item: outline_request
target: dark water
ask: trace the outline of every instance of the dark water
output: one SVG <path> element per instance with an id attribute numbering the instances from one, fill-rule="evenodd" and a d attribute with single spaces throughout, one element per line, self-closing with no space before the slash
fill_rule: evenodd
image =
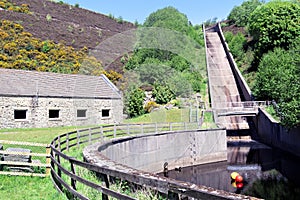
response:
<path id="1" fill-rule="evenodd" d="M 246 142 L 228 142 L 228 158 L 227 162 L 221 162 L 182 168 L 181 171 L 176 170 L 167 172 L 169 177 L 179 180 L 207 186 L 235 193 L 239 193 L 266 199 L 300 199 L 300 158 L 279 150 L 254 141 Z M 242 189 L 236 189 L 230 176 L 232 172 L 238 172 L 244 179 Z"/>

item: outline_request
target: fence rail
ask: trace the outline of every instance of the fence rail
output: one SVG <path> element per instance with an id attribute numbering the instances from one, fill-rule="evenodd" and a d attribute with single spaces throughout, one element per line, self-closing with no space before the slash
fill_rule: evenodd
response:
<path id="1" fill-rule="evenodd" d="M 78 148 L 96 142 L 109 140 L 117 137 L 137 134 L 160 133 L 177 130 L 194 130 L 199 128 L 199 123 L 157 123 L 155 124 L 135 124 L 109 125 L 83 129 L 63 134 L 55 138 L 51 143 L 51 176 L 54 184 L 58 190 L 66 193 L 69 198 L 91 199 L 87 196 L 91 193 L 86 193 L 78 188 L 82 185 L 99 193 L 102 197 L 102 199 L 109 199 L 109 197 L 120 199 L 136 199 L 126 195 L 112 190 L 110 181 L 109 180 L 117 178 L 138 186 L 150 188 L 155 191 L 159 191 L 164 193 L 168 199 L 179 199 L 179 195 L 183 195 L 194 198 L 201 199 L 213 198 L 214 199 L 226 199 L 235 198 L 235 194 L 230 194 L 231 198 L 226 198 L 223 191 L 219 193 L 213 192 L 209 192 L 210 189 L 196 186 L 188 183 L 182 183 L 148 173 L 144 174 L 140 172 L 131 173 L 127 173 L 119 169 L 106 166 L 101 166 L 79 160 L 66 154 L 73 148 Z M 87 173 L 85 172 L 95 172 L 93 173 L 103 181 L 101 183 L 89 180 L 82 175 Z M 92 197 L 96 198 L 100 197 Z"/>
<path id="2" fill-rule="evenodd" d="M 9 175 L 30 176 L 34 176 L 45 177 L 50 175 L 50 145 L 46 144 L 15 141 L 0 140 L 0 170 L 0 175 Z"/>

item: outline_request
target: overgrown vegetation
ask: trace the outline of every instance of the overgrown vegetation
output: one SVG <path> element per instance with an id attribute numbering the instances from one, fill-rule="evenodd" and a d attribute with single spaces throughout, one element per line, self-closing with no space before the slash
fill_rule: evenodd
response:
<path id="1" fill-rule="evenodd" d="M 166 7 L 150 14 L 145 21 L 141 29 L 136 47 L 133 53 L 126 59 L 125 66 L 125 70 L 132 74 L 137 74 L 134 83 L 136 87 L 140 88 L 144 85 L 152 86 L 153 90 L 152 97 L 157 104 L 165 104 L 179 97 L 191 97 L 194 92 L 200 92 L 204 95 L 206 91 L 205 62 L 203 47 L 204 46 L 202 28 L 198 25 L 194 26 L 190 24 L 187 17 L 176 9 L 172 7 Z M 143 104 L 140 106 L 141 112 L 135 112 L 143 115 L 143 105 L 144 101 L 139 102 Z M 131 105 L 127 101 L 124 105 Z M 133 114 L 127 113 L 131 116 Z"/>
<path id="2" fill-rule="evenodd" d="M 93 57 L 87 55 L 87 48 L 84 48 L 78 51 L 71 47 L 60 43 L 57 44 L 50 40 L 42 41 L 32 36 L 31 33 L 24 31 L 24 28 L 19 24 L 6 20 L 2 20 L 0 23 L 0 67 L 4 68 L 19 69 L 34 70 L 46 72 L 67 73 L 79 73 L 85 69 L 84 73 L 96 75 L 100 74 L 102 70 L 101 63 Z"/>
<path id="3" fill-rule="evenodd" d="M 234 8 L 229 15 L 228 19 L 239 26 L 244 26 L 247 36 L 240 33 L 235 35 L 229 32 L 225 33 L 225 36 L 231 51 L 254 93 L 257 100 L 273 100 L 277 102 L 278 110 L 277 115 L 280 119 L 281 123 L 288 128 L 292 128 L 300 125 L 300 90 L 299 83 L 300 79 L 299 66 L 299 54 L 300 26 L 299 22 L 300 18 L 300 4 L 296 1 L 283 1 L 277 0 L 266 3 L 255 0 L 244 1 L 242 5 Z"/>

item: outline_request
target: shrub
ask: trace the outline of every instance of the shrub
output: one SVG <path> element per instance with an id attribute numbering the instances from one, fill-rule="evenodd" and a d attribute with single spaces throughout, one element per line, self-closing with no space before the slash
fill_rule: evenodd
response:
<path id="1" fill-rule="evenodd" d="M 147 112 L 145 113 L 150 113 L 152 111 L 156 108 L 159 108 L 159 106 L 156 102 L 152 101 L 151 101 L 147 102 L 147 103 L 144 108 L 144 110 Z"/>
<path id="2" fill-rule="evenodd" d="M 153 92 L 153 96 L 158 104 L 165 104 L 167 103 L 176 97 L 174 93 L 169 87 L 168 85 L 164 86 L 163 85 L 155 84 Z"/>
<path id="3" fill-rule="evenodd" d="M 125 110 L 127 114 L 131 117 L 136 117 L 141 115 L 145 113 L 143 106 L 145 95 L 144 91 L 139 88 L 136 87 L 136 86 L 132 86 L 125 94 L 125 101 L 124 106 L 125 104 Z"/>

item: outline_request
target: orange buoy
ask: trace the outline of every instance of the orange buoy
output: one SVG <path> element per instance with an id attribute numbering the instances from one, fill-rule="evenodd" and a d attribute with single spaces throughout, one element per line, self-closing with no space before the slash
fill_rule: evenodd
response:
<path id="1" fill-rule="evenodd" d="M 235 179 L 236 182 L 238 183 L 242 183 L 243 181 L 243 177 L 241 175 L 237 175 Z"/>

